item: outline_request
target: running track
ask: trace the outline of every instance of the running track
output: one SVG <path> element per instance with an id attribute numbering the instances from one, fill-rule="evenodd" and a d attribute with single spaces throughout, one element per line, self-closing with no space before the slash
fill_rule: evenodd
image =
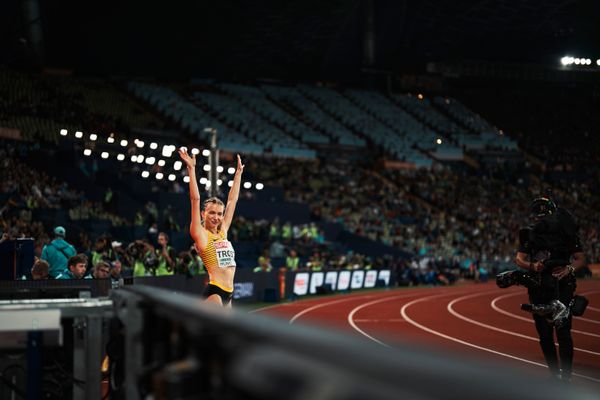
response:
<path id="1" fill-rule="evenodd" d="M 511 367 L 541 374 L 547 373 L 534 325 L 530 314 L 520 310 L 520 304 L 528 302 L 526 290 L 520 286 L 501 290 L 492 282 L 484 284 L 468 284 L 450 287 L 398 289 L 356 294 L 347 294 L 303 300 L 267 307 L 252 311 L 285 319 L 291 324 L 304 323 L 323 325 L 340 329 L 387 347 L 394 347 L 395 343 L 410 341 L 422 346 L 442 348 L 459 357 L 482 358 L 507 364 Z M 574 317 L 572 333 L 575 347 L 573 383 L 600 390 L 600 280 L 595 280 L 578 281 L 577 293 L 586 295 L 590 302 L 584 317 Z"/>

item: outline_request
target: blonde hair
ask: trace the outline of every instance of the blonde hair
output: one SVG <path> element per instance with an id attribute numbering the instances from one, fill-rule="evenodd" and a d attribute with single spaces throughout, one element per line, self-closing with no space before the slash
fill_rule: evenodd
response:
<path id="1" fill-rule="evenodd" d="M 201 209 L 205 210 L 207 205 L 210 204 L 215 204 L 225 206 L 223 202 L 217 197 L 210 197 L 203 202 L 203 208 Z"/>

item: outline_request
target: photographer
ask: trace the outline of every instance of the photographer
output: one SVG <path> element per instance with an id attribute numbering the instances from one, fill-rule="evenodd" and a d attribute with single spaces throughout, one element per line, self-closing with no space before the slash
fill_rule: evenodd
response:
<path id="1" fill-rule="evenodd" d="M 146 263 L 147 259 L 152 258 L 150 259 L 156 260 L 154 253 L 154 248 L 148 243 L 142 240 L 136 240 L 127 246 L 127 252 L 128 258 L 133 266 L 133 276 L 136 277 L 148 276 L 153 275 L 152 263 Z"/>
<path id="2" fill-rule="evenodd" d="M 578 226 L 569 212 L 556 206 L 553 201 L 545 197 L 534 199 L 530 206 L 530 217 L 533 223 L 519 232 L 519 247 L 515 261 L 520 268 L 526 269 L 538 284 L 527 288 L 531 305 L 546 305 L 558 299 L 568 309 L 573 298 L 576 287 L 575 272 L 586 264 L 578 234 Z M 568 311 L 568 317 L 559 324 L 555 324 L 544 315 L 532 313 L 544 357 L 553 379 L 561 378 L 563 381 L 570 382 L 572 373 L 573 355 L 573 341 L 571 335 L 572 316 Z M 554 329 L 559 343 L 560 369 L 554 342 Z"/>
<path id="3" fill-rule="evenodd" d="M 158 240 L 159 248 L 156 249 L 156 256 L 159 262 L 156 271 L 155 275 L 158 276 L 169 275 L 173 275 L 175 270 L 176 262 L 176 252 L 172 247 L 168 245 L 169 238 L 167 234 L 161 231 L 158 235 Z"/>

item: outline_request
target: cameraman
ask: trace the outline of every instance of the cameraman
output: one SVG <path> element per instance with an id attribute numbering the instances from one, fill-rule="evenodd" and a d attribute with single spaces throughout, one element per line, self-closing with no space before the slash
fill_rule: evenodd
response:
<path id="1" fill-rule="evenodd" d="M 520 243 L 515 262 L 519 267 L 530 271 L 540 284 L 528 289 L 529 299 L 532 304 L 547 304 L 556 298 L 568 308 L 576 290 L 575 272 L 584 266 L 586 262 L 578 235 L 578 228 L 572 216 L 568 211 L 556 207 L 553 201 L 543 196 L 533 200 L 530 206 L 530 217 L 533 224 L 519 232 Z M 567 320 L 560 326 L 555 326 L 544 316 L 533 313 L 533 317 L 544 357 L 550 371 L 552 380 L 560 378 L 567 383 L 571 381 L 573 358 L 573 341 L 571 335 L 571 327 L 572 317 L 570 313 Z M 559 343 L 560 369 L 554 341 L 554 329 Z"/>

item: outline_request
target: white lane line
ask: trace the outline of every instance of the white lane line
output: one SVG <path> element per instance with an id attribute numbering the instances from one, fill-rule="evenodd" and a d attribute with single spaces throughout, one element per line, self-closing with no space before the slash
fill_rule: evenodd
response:
<path id="1" fill-rule="evenodd" d="M 496 303 L 499 301 L 509 297 L 516 296 L 522 293 L 510 293 L 508 294 L 497 297 L 491 302 L 491 306 L 495 311 L 513 318 L 528 322 L 529 323 L 534 323 L 533 319 L 514 314 L 500 308 Z M 575 329 L 570 330 L 574 333 L 580 334 L 593 337 L 600 337 L 600 335 L 585 331 L 576 330 Z"/>
<path id="2" fill-rule="evenodd" d="M 406 311 L 409 307 L 420 302 L 432 299 L 441 296 L 430 296 L 412 301 L 404 305 L 401 309 L 401 314 L 403 318 L 416 327 L 429 333 L 458 343 L 484 351 L 505 357 L 545 368 L 548 367 L 544 364 L 522 358 L 488 348 L 476 345 L 442 333 L 429 328 L 420 324 L 409 317 Z M 600 379 L 598 379 L 574 373 L 573 375 L 596 382 L 600 382 Z"/>
<path id="3" fill-rule="evenodd" d="M 347 297 L 342 299 L 321 303 L 303 310 L 292 317 L 289 322 L 290 325 L 294 323 L 297 319 L 303 315 L 313 311 L 317 309 L 331 305 L 349 301 L 360 299 L 368 299 L 376 296 L 379 297 L 377 294 L 371 294 L 360 296 Z M 387 296 L 384 298 L 392 297 L 394 296 Z M 412 292 L 413 295 L 416 292 Z"/>
<path id="4" fill-rule="evenodd" d="M 539 338 L 534 337 L 503 329 L 490 325 L 474 320 L 463 315 L 459 313 L 453 309 L 454 304 L 459 302 L 465 300 L 483 295 L 490 294 L 488 293 L 477 293 L 457 298 L 452 301 L 447 305 L 447 309 L 451 314 L 460 319 L 478 326 L 502 333 L 526 339 L 537 342 L 539 342 Z M 576 347 L 574 347 L 574 350 L 594 355 L 600 356 L 600 353 L 593 351 Z M 559 345 L 556 342 L 555 345 Z"/>
<path id="5" fill-rule="evenodd" d="M 411 297 L 415 295 L 414 291 L 413 293 L 409 294 L 387 297 L 388 298 L 379 299 L 363 304 L 354 308 L 348 315 L 347 320 L 351 327 L 364 336 L 385 347 L 392 347 L 370 335 L 357 326 L 355 322 L 359 322 L 353 319 L 354 315 L 360 310 L 371 305 L 380 303 L 401 298 Z"/>
<path id="6" fill-rule="evenodd" d="M 387 322 L 406 322 L 405 320 L 400 318 L 395 318 L 397 319 L 353 319 L 354 322 L 366 323 L 368 322 L 372 323 Z"/>

